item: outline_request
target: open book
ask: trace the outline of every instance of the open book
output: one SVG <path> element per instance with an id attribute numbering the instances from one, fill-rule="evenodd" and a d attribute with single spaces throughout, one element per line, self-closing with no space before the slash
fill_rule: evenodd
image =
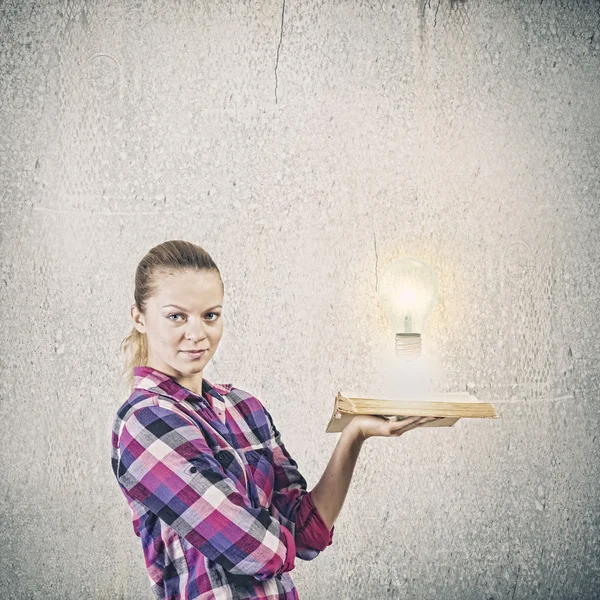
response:
<path id="1" fill-rule="evenodd" d="M 327 426 L 326 432 L 341 432 L 354 417 L 361 414 L 378 416 L 392 420 L 400 420 L 404 418 L 416 416 L 426 416 L 445 417 L 439 420 L 428 422 L 418 427 L 451 427 L 461 418 L 499 418 L 492 404 L 479 400 L 474 396 L 466 392 L 446 393 L 441 393 L 407 399 L 351 397 L 347 394 L 338 393 L 335 400 L 333 413 Z"/>

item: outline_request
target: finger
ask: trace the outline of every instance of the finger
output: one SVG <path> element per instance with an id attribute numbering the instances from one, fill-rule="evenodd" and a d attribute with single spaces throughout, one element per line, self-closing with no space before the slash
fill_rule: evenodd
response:
<path id="1" fill-rule="evenodd" d="M 408 419 L 396 424 L 399 427 L 394 427 L 392 431 L 392 435 L 399 436 L 408 431 L 414 429 L 423 425 L 428 422 L 437 421 L 446 417 L 410 417 L 410 423 Z"/>
<path id="2" fill-rule="evenodd" d="M 414 416 L 410 417 L 396 417 L 397 420 L 390 421 L 391 430 L 396 430 L 400 428 L 403 428 L 410 424 L 418 422 L 422 417 L 418 416 Z"/>
<path id="3" fill-rule="evenodd" d="M 418 417 L 411 417 L 399 422 L 392 423 L 390 429 L 391 431 L 396 432 L 406 431 L 412 428 L 419 426 L 421 422 L 422 417 L 416 416 Z"/>
<path id="4" fill-rule="evenodd" d="M 400 436 L 409 431 L 418 427 L 420 425 L 414 424 L 412 425 L 408 425 L 402 428 L 393 431 L 391 435 L 398 436 Z"/>
<path id="5" fill-rule="evenodd" d="M 435 418 L 436 417 L 415 417 L 411 419 L 412 423 L 408 423 L 405 421 L 401 422 L 399 427 L 394 429 L 395 434 L 401 434 L 413 429 L 414 429 Z"/>
<path id="6" fill-rule="evenodd" d="M 400 422 L 401 425 L 405 425 L 412 424 L 420 423 L 430 419 L 432 417 L 415 416 L 414 417 L 410 417 Z"/>

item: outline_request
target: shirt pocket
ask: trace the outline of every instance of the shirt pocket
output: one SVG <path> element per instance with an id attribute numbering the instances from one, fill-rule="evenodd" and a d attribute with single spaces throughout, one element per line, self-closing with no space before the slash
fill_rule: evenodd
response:
<path id="1" fill-rule="evenodd" d="M 273 464 L 273 453 L 271 449 L 264 447 L 256 449 L 244 450 L 249 469 L 249 476 L 254 484 L 256 499 L 262 508 L 268 508 L 271 504 L 273 495 L 275 475 Z"/>

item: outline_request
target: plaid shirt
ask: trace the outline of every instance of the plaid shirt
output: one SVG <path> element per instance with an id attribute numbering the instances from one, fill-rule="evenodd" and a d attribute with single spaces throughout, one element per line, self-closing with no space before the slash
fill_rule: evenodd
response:
<path id="1" fill-rule="evenodd" d="M 203 378 L 201 396 L 178 384 L 174 379 L 151 367 L 134 367 L 134 391 L 116 412 L 112 432 L 112 469 L 131 509 L 134 531 L 141 539 L 146 567 L 156 598 L 172 600 L 246 599 L 295 600 L 298 596 L 290 572 L 294 567 L 294 559 L 312 560 L 332 542 L 334 526 L 329 530 L 315 508 L 303 477 L 285 447 L 269 413 L 257 398 L 231 385 L 212 385 Z"/>

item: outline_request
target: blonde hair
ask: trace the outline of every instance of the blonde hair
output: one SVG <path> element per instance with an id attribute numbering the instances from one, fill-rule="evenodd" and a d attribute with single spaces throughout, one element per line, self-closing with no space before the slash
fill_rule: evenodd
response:
<path id="1" fill-rule="evenodd" d="M 173 276 L 186 270 L 211 271 L 218 273 L 222 287 L 223 283 L 219 269 L 209 254 L 201 247 L 190 242 L 179 240 L 170 240 L 156 246 L 149 250 L 137 266 L 135 277 L 134 300 L 136 306 L 141 313 L 145 313 L 148 301 L 156 292 L 161 276 Z M 134 374 L 133 370 L 135 366 L 147 366 L 148 356 L 148 349 L 146 335 L 139 332 L 133 325 L 131 330 L 123 339 L 120 346 L 124 353 L 124 368 L 122 374 L 123 380 L 127 387 L 129 395 L 134 391 Z"/>

